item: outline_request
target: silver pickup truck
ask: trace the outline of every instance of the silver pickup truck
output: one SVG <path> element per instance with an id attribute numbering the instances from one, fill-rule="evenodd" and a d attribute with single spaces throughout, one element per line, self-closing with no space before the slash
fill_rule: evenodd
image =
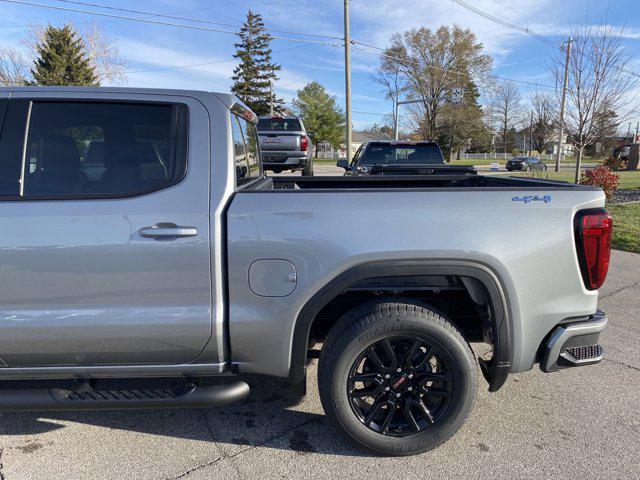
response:
<path id="1" fill-rule="evenodd" d="M 544 372 L 600 362 L 604 351 L 597 340 L 608 319 L 597 307 L 598 291 L 608 272 L 612 224 L 601 189 L 557 182 L 463 174 L 426 176 L 266 177 L 262 174 L 254 114 L 231 95 L 189 91 L 66 87 L 0 89 L 0 99 L 0 410 L 61 410 L 219 406 L 243 399 L 249 392 L 246 373 L 288 378 L 297 391 L 304 392 L 307 363 L 319 355 L 318 390 L 328 419 L 338 432 L 359 446 L 382 455 L 404 455 L 425 451 L 447 440 L 461 427 L 475 403 L 479 366 L 491 392 L 499 389 L 511 373 L 527 371 L 537 363 Z M 120 388 L 103 386 L 119 380 L 146 378 L 144 387 L 131 380 Z M 469 343 L 487 345 L 475 351 L 485 352 L 477 359 Z M 39 382 L 15 384 L 15 380 L 48 380 L 46 388 Z M 172 387 L 147 386 L 174 378 Z"/>
<path id="2" fill-rule="evenodd" d="M 286 171 L 301 171 L 303 176 L 310 176 L 314 174 L 312 154 L 312 147 L 309 136 L 300 117 L 294 116 L 264 116 L 259 118 L 257 125 L 258 136 L 262 159 L 263 169 L 279 173 Z"/>

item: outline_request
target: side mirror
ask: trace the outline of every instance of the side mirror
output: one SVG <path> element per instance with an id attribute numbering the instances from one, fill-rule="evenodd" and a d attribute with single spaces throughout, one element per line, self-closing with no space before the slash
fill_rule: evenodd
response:
<path id="1" fill-rule="evenodd" d="M 315 136 L 315 132 L 313 131 L 308 131 L 306 132 L 309 137 L 313 137 Z"/>
<path id="2" fill-rule="evenodd" d="M 342 168 L 346 170 L 349 170 L 349 164 L 347 159 L 346 158 L 342 158 L 337 161 L 336 166 Z"/>

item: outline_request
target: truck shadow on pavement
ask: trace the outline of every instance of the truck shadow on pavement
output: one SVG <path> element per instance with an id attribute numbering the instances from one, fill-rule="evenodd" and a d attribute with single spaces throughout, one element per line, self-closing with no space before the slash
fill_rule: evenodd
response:
<path id="1" fill-rule="evenodd" d="M 213 442 L 219 446 L 239 446 L 242 450 L 260 447 L 294 451 L 301 454 L 312 453 L 357 456 L 368 455 L 337 437 L 326 422 L 323 414 L 314 412 L 320 410 L 319 401 L 314 390 L 310 388 L 307 397 L 301 398 L 283 381 L 258 377 L 243 378 L 252 386 L 250 397 L 244 401 L 225 407 L 205 409 L 179 409 L 49 412 L 6 412 L 0 414 L 0 435 L 15 436 L 31 436 L 58 431 L 62 434 L 73 436 L 79 425 L 102 427 L 111 430 L 121 430 L 147 435 L 163 436 L 185 440 Z"/>

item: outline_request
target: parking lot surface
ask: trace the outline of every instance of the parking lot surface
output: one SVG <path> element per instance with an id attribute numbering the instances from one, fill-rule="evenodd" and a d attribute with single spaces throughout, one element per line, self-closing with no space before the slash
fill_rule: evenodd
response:
<path id="1" fill-rule="evenodd" d="M 599 365 L 545 375 L 536 368 L 528 373 L 511 375 L 505 386 L 496 394 L 486 392 L 486 383 L 481 379 L 478 403 L 462 430 L 442 447 L 419 456 L 404 458 L 378 458 L 359 451 L 337 438 L 326 424 L 316 390 L 316 364 L 309 371 L 309 395 L 297 405 L 291 392 L 282 382 L 251 378 L 252 392 L 247 402 L 220 409 L 58 413 L 0 413 L 0 480 L 51 479 L 139 479 L 340 478 L 438 479 L 443 478 L 638 478 L 640 451 L 640 272 L 640 255 L 614 251 L 610 275 L 601 293 L 600 307 L 608 313 L 611 321 L 602 338 L 607 358 Z"/>

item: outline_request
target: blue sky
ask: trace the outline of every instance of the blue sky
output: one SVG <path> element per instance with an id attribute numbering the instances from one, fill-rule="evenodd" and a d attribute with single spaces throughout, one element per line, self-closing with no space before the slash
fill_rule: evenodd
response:
<path id="1" fill-rule="evenodd" d="M 109 36 L 117 39 L 122 55 L 128 62 L 128 86 L 200 89 L 212 91 L 228 91 L 235 62 L 231 59 L 235 37 L 229 34 L 200 31 L 92 16 L 0 1 L 0 45 L 19 46 L 28 24 L 59 24 L 70 19 L 76 22 L 100 22 Z M 526 34 L 512 30 L 475 15 L 449 0 L 351 0 L 351 29 L 353 39 L 382 47 L 386 46 L 393 33 L 420 26 L 461 25 L 474 31 L 494 60 L 494 74 L 545 84 L 553 83 L 544 67 L 551 49 Z M 91 3 L 176 15 L 236 25 L 241 24 L 249 8 L 262 14 L 268 29 L 297 31 L 338 36 L 342 34 L 342 0 L 143 0 L 139 1 L 111 0 L 80 0 Z M 537 32 L 552 38 L 568 33 L 572 27 L 588 18 L 590 22 L 624 25 L 628 28 L 627 46 L 637 60 L 631 67 L 640 73 L 640 10 L 634 0 L 472 0 L 473 6 L 515 23 L 528 26 Z M 289 101 L 302 86 L 311 80 L 319 81 L 344 104 L 343 48 L 338 46 L 294 43 L 286 40 L 273 40 L 274 59 L 283 66 L 275 91 Z M 370 77 L 379 63 L 379 56 L 355 49 L 352 54 L 354 127 L 362 128 L 383 120 L 381 114 L 389 113 L 392 107 Z M 48 0 L 26 0 L 30 2 L 128 16 L 134 15 Z M 623 118 L 623 128 L 629 122 L 640 118 Z M 217 62 L 189 68 L 169 68 Z M 523 86 L 523 94 L 527 95 L 531 89 Z M 231 27 L 204 26 L 235 30 Z"/>

